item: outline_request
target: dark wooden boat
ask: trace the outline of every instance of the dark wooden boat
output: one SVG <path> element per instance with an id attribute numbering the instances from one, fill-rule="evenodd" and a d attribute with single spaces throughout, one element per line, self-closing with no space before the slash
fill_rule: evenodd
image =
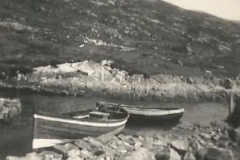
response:
<path id="1" fill-rule="evenodd" d="M 156 108 L 151 108 L 147 106 L 134 106 L 122 104 L 113 103 L 105 102 L 97 102 L 97 106 L 104 107 L 119 107 L 124 109 L 130 113 L 130 117 L 129 120 L 136 122 L 146 123 L 151 122 L 175 122 L 179 120 L 183 115 L 184 113 L 184 109 L 182 108 L 166 108 L 162 107 Z"/>
<path id="2" fill-rule="evenodd" d="M 68 113 L 60 115 L 40 114 L 34 114 L 34 126 L 32 148 L 35 149 L 54 146 L 54 145 L 70 141 L 88 136 L 99 136 L 108 133 L 116 134 L 120 132 L 124 129 L 126 123 L 129 117 L 129 113 L 122 108 L 114 107 L 109 107 L 91 109 L 87 109 L 76 112 Z"/>

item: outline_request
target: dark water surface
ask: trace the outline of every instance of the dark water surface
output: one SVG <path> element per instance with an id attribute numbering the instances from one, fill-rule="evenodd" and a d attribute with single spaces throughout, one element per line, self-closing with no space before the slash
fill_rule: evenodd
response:
<path id="1" fill-rule="evenodd" d="M 174 103 L 146 102 L 125 100 L 113 99 L 109 99 L 98 97 L 71 97 L 56 95 L 47 95 L 35 93 L 22 92 L 18 91 L 11 91 L 0 91 L 0 97 L 11 98 L 19 98 L 22 103 L 22 111 L 21 115 L 12 120 L 9 124 L 0 124 L 0 159 L 4 159 L 7 155 L 22 156 L 31 151 L 32 130 L 33 120 L 32 116 L 34 112 L 60 113 L 83 109 L 84 108 L 94 108 L 97 101 L 106 101 L 123 103 L 128 104 L 156 106 L 177 107 L 181 107 L 185 108 L 185 113 L 181 121 L 187 121 L 193 123 L 206 124 L 212 121 L 222 120 L 226 118 L 228 111 L 228 106 L 225 101 L 221 102 L 210 102 L 198 103 L 188 102 Z M 143 134 L 150 134 L 159 132 L 166 131 L 166 128 L 162 127 L 163 128 L 149 125 L 148 127 L 144 126 L 131 126 L 126 126 L 125 132 L 130 134 L 134 133 Z"/>

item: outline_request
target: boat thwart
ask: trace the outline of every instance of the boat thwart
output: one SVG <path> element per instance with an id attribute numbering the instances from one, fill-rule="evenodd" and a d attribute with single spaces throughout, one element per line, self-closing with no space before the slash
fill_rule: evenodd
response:
<path id="1" fill-rule="evenodd" d="M 119 133 L 124 128 L 130 114 L 125 110 L 122 107 L 119 111 L 117 107 L 111 107 L 104 110 L 100 108 L 82 110 L 82 111 L 68 113 L 60 115 L 46 114 L 34 114 L 34 122 L 33 141 L 32 148 L 34 149 L 46 147 L 50 147 L 57 144 L 62 143 L 76 139 L 82 138 L 86 136 L 99 136 L 107 133 L 114 132 Z"/>

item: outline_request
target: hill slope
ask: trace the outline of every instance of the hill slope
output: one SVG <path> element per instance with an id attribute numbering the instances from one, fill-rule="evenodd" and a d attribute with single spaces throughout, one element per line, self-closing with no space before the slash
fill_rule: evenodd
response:
<path id="1" fill-rule="evenodd" d="M 133 0 L 129 1 L 125 0 L 63 0 L 0 0 L 0 69 L 8 74 L 14 74 L 15 70 L 20 69 L 22 72 L 30 70 L 31 67 L 49 64 L 54 64 L 69 61 L 81 61 L 87 59 L 91 59 L 99 62 L 101 59 L 110 59 L 115 61 L 115 67 L 125 70 L 131 74 L 136 73 L 142 73 L 147 76 L 152 74 L 161 73 L 197 76 L 212 72 L 215 76 L 234 76 L 239 73 L 240 49 L 240 26 L 234 22 L 227 21 L 202 13 L 193 12 L 184 10 L 161 1 L 153 0 Z"/>

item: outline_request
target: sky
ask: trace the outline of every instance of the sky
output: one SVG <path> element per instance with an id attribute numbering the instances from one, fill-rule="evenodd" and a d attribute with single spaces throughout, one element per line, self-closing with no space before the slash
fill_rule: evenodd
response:
<path id="1" fill-rule="evenodd" d="M 201 11 L 208 13 L 221 18 L 229 20 L 240 21 L 240 0 L 162 0 L 168 2 L 183 8 L 185 9 Z"/>

